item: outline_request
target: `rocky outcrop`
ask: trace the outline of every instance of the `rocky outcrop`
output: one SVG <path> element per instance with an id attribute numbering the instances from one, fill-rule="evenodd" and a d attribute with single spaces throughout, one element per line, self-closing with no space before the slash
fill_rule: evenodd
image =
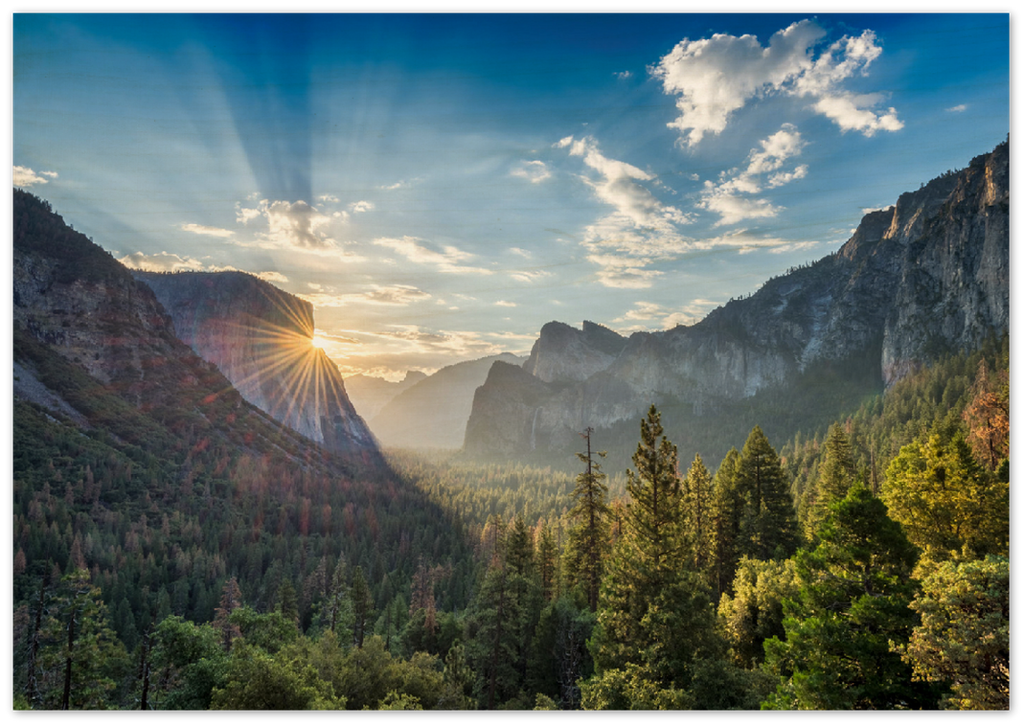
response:
<path id="1" fill-rule="evenodd" d="M 312 344 L 314 326 L 312 305 L 251 275 L 240 272 L 158 274 L 138 271 L 133 274 L 150 288 L 172 318 L 176 335 L 202 358 L 216 365 L 244 398 L 286 426 L 335 452 L 349 454 L 377 450 L 373 436 L 350 402 L 340 373 L 324 352 Z"/>
<path id="2" fill-rule="evenodd" d="M 609 366 L 626 345 L 627 339 L 608 328 L 589 321 L 583 321 L 582 331 L 557 321 L 544 325 L 527 361 L 523 366 L 525 371 L 546 382 L 575 382 L 584 380 Z"/>
<path id="3" fill-rule="evenodd" d="M 814 364 L 848 361 L 870 366 L 887 385 L 946 352 L 975 349 L 986 337 L 1009 330 L 1009 150 L 1006 142 L 959 172 L 936 179 L 914 192 L 901 195 L 893 207 L 866 215 L 850 240 L 835 254 L 767 282 L 753 295 L 718 308 L 697 324 L 660 332 L 634 334 L 627 340 L 590 322 L 580 331 L 558 322 L 546 324 L 521 374 L 498 368 L 477 394 L 466 439 L 466 452 L 481 455 L 532 450 L 538 445 L 558 446 L 588 426 L 607 427 L 638 416 L 649 404 L 670 401 L 699 410 L 717 400 L 736 401 L 769 389 L 786 389 Z"/>
<path id="4" fill-rule="evenodd" d="M 196 376 L 190 362 L 181 358 L 195 356 L 177 340 L 169 317 L 146 285 L 137 282 L 123 266 L 84 236 L 66 226 L 60 216 L 52 212 L 49 204 L 24 191 L 14 190 L 13 301 L 13 323 L 68 360 L 81 366 L 93 377 L 136 404 L 162 399 L 170 370 L 177 385 L 194 385 Z"/>
<path id="5" fill-rule="evenodd" d="M 493 364 L 500 362 L 518 366 L 522 364 L 523 358 L 506 353 L 447 366 L 417 382 L 388 402 L 368 424 L 383 445 L 391 447 L 457 449 L 462 447 L 475 392 L 484 382 Z"/>

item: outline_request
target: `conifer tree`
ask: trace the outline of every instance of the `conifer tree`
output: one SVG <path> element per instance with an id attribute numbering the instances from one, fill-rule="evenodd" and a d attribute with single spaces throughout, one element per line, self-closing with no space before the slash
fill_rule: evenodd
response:
<path id="1" fill-rule="evenodd" d="M 49 674 L 39 679 L 50 685 L 41 687 L 40 699 L 43 708 L 63 710 L 103 709 L 112 704 L 108 699 L 115 687 L 117 668 L 126 669 L 129 663 L 123 646 L 108 625 L 107 612 L 98 588 L 90 584 L 88 571 L 73 570 L 62 578 L 49 608 L 49 615 L 43 626 L 42 640 L 45 644 L 39 650 L 39 662 L 42 670 Z"/>
<path id="2" fill-rule="evenodd" d="M 932 562 L 942 562 L 954 557 L 970 559 L 992 554 L 1007 554 L 1009 539 L 1009 484 L 977 463 L 960 429 L 949 431 L 937 427 L 926 437 L 905 445 L 888 467 L 881 494 L 891 516 L 903 526 L 909 539 L 923 550 L 923 559 Z"/>
<path id="3" fill-rule="evenodd" d="M 737 553 L 761 560 L 786 558 L 795 551 L 797 543 L 795 514 L 787 477 L 781 466 L 778 456 L 759 426 L 754 426 L 736 463 L 736 485 L 742 494 L 744 505 L 741 518 Z"/>
<path id="4" fill-rule="evenodd" d="M 616 542 L 601 591 L 596 627 L 589 644 L 598 674 L 583 687 L 583 707 L 620 708 L 656 706 L 694 706 L 685 693 L 694 675 L 694 662 L 702 657 L 719 658 L 725 653 L 723 643 L 715 631 L 715 618 L 708 587 L 697 574 L 688 570 L 681 554 L 680 495 L 676 447 L 664 437 L 659 414 L 653 405 L 641 425 L 641 439 L 633 460 L 638 469 L 627 473 L 627 489 L 630 495 L 621 538 Z"/>
<path id="5" fill-rule="evenodd" d="M 568 514 L 573 526 L 569 532 L 567 571 L 571 582 L 583 587 L 590 610 L 596 612 L 604 559 L 607 551 L 609 510 L 606 501 L 607 492 L 606 477 L 593 455 L 604 458 L 604 451 L 593 452 L 591 446 L 592 427 L 583 434 L 587 444 L 587 454 L 577 453 L 578 458 L 586 465 L 586 470 L 579 474 L 572 495 L 574 503 Z"/>
<path id="6" fill-rule="evenodd" d="M 215 609 L 215 617 L 212 626 L 221 633 L 221 644 L 225 651 L 230 651 L 233 640 L 241 633 L 238 626 L 229 620 L 232 612 L 242 606 L 242 595 L 236 578 L 232 577 L 225 583 L 222 593 L 219 606 Z"/>
<path id="7" fill-rule="evenodd" d="M 363 573 L 361 566 L 356 566 L 352 576 L 351 595 L 353 615 L 353 644 L 358 648 L 362 648 L 365 636 L 373 616 L 373 602 L 370 590 Z"/>
<path id="8" fill-rule="evenodd" d="M 721 463 L 714 478 L 711 506 L 711 533 L 713 545 L 713 584 L 716 601 L 723 593 L 731 592 L 739 556 L 737 552 L 743 508 L 742 492 L 737 483 L 736 468 L 740 453 L 733 447 Z"/>
<path id="9" fill-rule="evenodd" d="M 713 497 L 712 478 L 698 453 L 681 483 L 680 516 L 684 551 L 690 568 L 711 580 L 710 576 L 712 564 L 714 539 L 712 525 L 712 503 Z"/>
<path id="10" fill-rule="evenodd" d="M 766 667 L 784 679 L 765 707 L 780 709 L 878 709 L 936 707 L 938 693 L 933 687 L 912 681 L 910 666 L 902 662 L 896 647 L 907 642 L 916 620 L 910 606 L 917 583 L 910 577 L 918 554 L 897 523 L 886 515 L 885 505 L 858 481 L 843 500 L 834 503 L 819 531 L 819 544 L 812 550 L 802 549 L 795 558 L 800 587 L 799 598 L 786 605 L 785 641 L 773 638 L 765 643 Z"/>
<path id="11" fill-rule="evenodd" d="M 818 527 L 827 514 L 831 504 L 844 498 L 855 480 L 856 471 L 850 442 L 842 426 L 836 422 L 830 427 L 824 446 L 824 457 L 819 467 L 817 478 L 811 490 L 804 495 L 807 500 L 804 534 L 807 540 L 813 541 Z"/>

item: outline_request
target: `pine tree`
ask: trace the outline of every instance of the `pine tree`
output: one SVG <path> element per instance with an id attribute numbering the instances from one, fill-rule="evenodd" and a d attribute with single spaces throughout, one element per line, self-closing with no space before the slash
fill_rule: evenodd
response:
<path id="1" fill-rule="evenodd" d="M 808 497 L 806 518 L 804 522 L 804 534 L 808 541 L 813 541 L 818 527 L 827 514 L 831 503 L 844 499 L 855 479 L 856 472 L 850 442 L 840 424 L 836 423 L 830 427 L 824 446 L 824 457 L 819 467 L 818 475 L 811 491 L 804 495 Z"/>
<path id="2" fill-rule="evenodd" d="M 573 505 L 568 514 L 572 524 L 569 533 L 567 570 L 571 582 L 582 587 L 591 611 L 596 611 L 603 569 L 603 562 L 607 552 L 609 511 L 606 501 L 607 492 L 606 477 L 595 460 L 591 445 L 592 428 L 588 428 L 583 436 L 587 444 L 587 454 L 578 453 L 578 457 L 586 466 L 586 470 L 578 475 L 572 495 Z M 596 455 L 604 458 L 605 452 L 599 451 Z"/>
<path id="3" fill-rule="evenodd" d="M 598 674 L 583 687 L 583 707 L 632 707 L 693 705 L 684 694 L 694 675 L 694 661 L 703 658 L 718 658 L 724 654 L 723 643 L 715 631 L 715 616 L 708 587 L 695 572 L 688 570 L 682 554 L 681 507 L 676 447 L 664 437 L 659 414 L 653 405 L 641 425 L 641 439 L 633 459 L 638 471 L 627 473 L 627 489 L 630 495 L 621 538 L 616 542 L 601 590 L 596 627 L 589 644 Z"/>
<path id="4" fill-rule="evenodd" d="M 712 478 L 698 453 L 681 483 L 680 516 L 684 549 L 689 567 L 711 581 L 714 539 L 712 524 L 712 503 L 713 499 Z"/>
<path id="5" fill-rule="evenodd" d="M 732 591 L 733 582 L 739 557 L 738 551 L 741 521 L 743 510 L 743 494 L 737 483 L 736 468 L 740 453 L 733 447 L 721 463 L 714 478 L 711 506 L 711 532 L 713 547 L 713 579 L 715 598 L 718 599 L 724 593 Z"/>
<path id="6" fill-rule="evenodd" d="M 909 606 L 917 589 L 911 574 L 918 554 L 898 524 L 886 515 L 885 505 L 858 481 L 843 500 L 835 503 L 819 530 L 819 543 L 814 550 L 800 550 L 795 560 L 801 588 L 799 598 L 786 606 L 785 640 L 771 639 L 765 643 L 766 667 L 784 679 L 765 706 L 778 709 L 880 709 L 936 707 L 937 690 L 912 681 L 910 666 L 902 662 L 894 647 L 907 642 L 916 620 Z"/>
<path id="7" fill-rule="evenodd" d="M 743 495 L 744 506 L 741 518 L 737 553 L 762 560 L 787 558 L 795 551 L 797 543 L 795 513 L 789 491 L 789 483 L 780 463 L 778 456 L 759 426 L 754 426 L 736 463 L 736 485 Z"/>
<path id="8" fill-rule="evenodd" d="M 373 614 L 373 600 L 361 566 L 356 566 L 353 575 L 351 589 L 351 597 L 354 620 L 352 642 L 358 648 L 362 648 L 365 636 Z"/>
<path id="9" fill-rule="evenodd" d="M 230 651 L 233 640 L 241 633 L 238 626 L 230 621 L 230 616 L 232 612 L 242 606 L 242 595 L 236 578 L 232 577 L 225 583 L 222 593 L 219 606 L 215 609 L 215 617 L 213 623 L 214 628 L 221 633 L 221 642 L 225 651 Z"/>
<path id="10" fill-rule="evenodd" d="M 100 589 L 90 584 L 88 571 L 74 570 L 62 578 L 49 608 L 49 616 L 43 626 L 42 641 L 46 643 L 39 651 L 40 668 L 50 675 L 40 678 L 51 686 L 42 688 L 40 700 L 44 708 L 63 710 L 102 709 L 114 704 L 108 700 L 119 677 L 127 674 L 129 663 L 125 650 L 108 625 L 106 607 L 101 598 Z"/>
<path id="11" fill-rule="evenodd" d="M 930 562 L 940 562 L 955 557 L 970 559 L 992 554 L 1008 554 L 1009 532 L 1009 484 L 978 464 L 959 429 L 943 430 L 937 427 L 926 437 L 904 446 L 888 467 L 881 495 L 892 517 L 902 525 L 909 539 L 924 550 L 923 558 Z"/>

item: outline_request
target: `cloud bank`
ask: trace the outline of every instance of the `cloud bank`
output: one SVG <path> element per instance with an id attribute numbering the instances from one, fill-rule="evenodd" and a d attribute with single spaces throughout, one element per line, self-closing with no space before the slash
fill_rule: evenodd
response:
<path id="1" fill-rule="evenodd" d="M 864 76 L 872 62 L 878 58 L 882 50 L 874 31 L 867 30 L 857 37 L 844 36 L 814 56 L 826 32 L 813 21 L 803 20 L 775 33 L 764 48 L 753 35 L 734 36 L 720 33 L 700 40 L 684 39 L 648 70 L 661 83 L 665 93 L 675 97 L 679 116 L 667 125 L 680 132 L 680 143 L 688 147 L 696 146 L 707 134 L 718 134 L 725 130 L 732 115 L 754 98 L 772 95 L 787 95 L 810 100 L 812 109 L 830 119 L 844 131 L 854 130 L 870 136 L 879 131 L 896 131 L 903 127 L 894 108 L 874 110 L 885 98 L 880 94 L 854 94 L 843 87 L 844 82 L 857 75 Z"/>

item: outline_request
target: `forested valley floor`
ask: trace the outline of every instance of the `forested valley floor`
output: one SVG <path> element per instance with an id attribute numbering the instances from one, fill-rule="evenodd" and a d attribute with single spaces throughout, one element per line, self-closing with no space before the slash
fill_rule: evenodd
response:
<path id="1" fill-rule="evenodd" d="M 760 426 L 737 432 L 723 460 L 706 461 L 683 440 L 668 441 L 654 407 L 637 424 L 637 446 L 629 471 L 603 470 L 599 436 L 580 437 L 580 461 L 574 474 L 515 464 L 473 465 L 444 456 L 391 451 L 387 468 L 344 465 L 328 456 L 301 459 L 303 447 L 263 429 L 255 417 L 233 442 L 205 436 L 194 419 L 173 409 L 133 413 L 26 336 L 14 335 L 18 356 L 104 426 L 85 428 L 27 401 L 14 407 L 14 705 L 20 709 L 1007 709 L 1009 702 L 1009 347 L 1006 338 L 970 355 L 952 355 L 871 398 L 840 420 L 783 441 L 770 441 Z M 253 447 L 261 434 L 272 438 L 274 455 Z"/>

